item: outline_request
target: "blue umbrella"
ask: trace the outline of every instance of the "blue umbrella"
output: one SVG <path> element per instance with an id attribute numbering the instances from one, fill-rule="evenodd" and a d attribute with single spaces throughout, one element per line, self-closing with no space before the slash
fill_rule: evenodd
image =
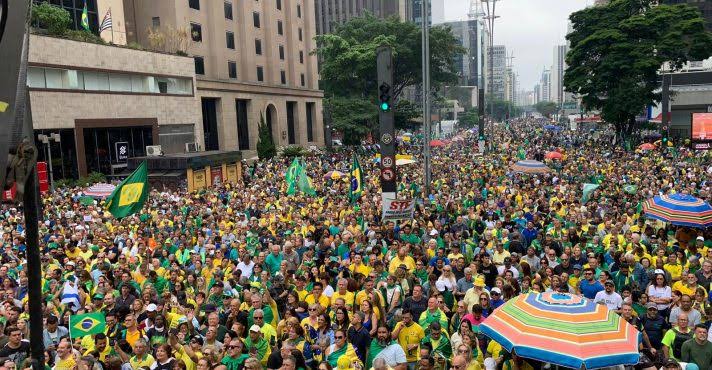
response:
<path id="1" fill-rule="evenodd" d="M 543 129 L 554 131 L 558 131 L 562 130 L 562 128 L 558 126 L 552 125 L 546 125 L 542 127 L 545 128 Z"/>
<path id="2" fill-rule="evenodd" d="M 550 171 L 550 170 L 546 165 L 541 162 L 533 160 L 522 160 L 515 163 L 511 168 L 516 172 L 528 173 L 529 174 L 546 173 Z"/>
<path id="3" fill-rule="evenodd" d="M 643 210 L 647 217 L 672 223 L 674 225 L 704 228 L 712 226 L 712 207 L 709 203 L 688 194 L 673 194 L 671 195 L 659 195 L 645 201 L 643 205 Z"/>

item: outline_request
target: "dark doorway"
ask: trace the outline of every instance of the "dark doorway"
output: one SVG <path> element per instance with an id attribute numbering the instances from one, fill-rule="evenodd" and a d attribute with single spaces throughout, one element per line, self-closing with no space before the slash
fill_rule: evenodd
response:
<path id="1" fill-rule="evenodd" d="M 279 133 L 275 134 L 275 127 L 278 127 L 277 120 L 276 109 L 273 104 L 269 104 L 266 110 L 266 123 L 273 141 L 276 145 L 278 136 L 279 138 Z"/>
<path id="2" fill-rule="evenodd" d="M 220 99 L 210 98 L 201 98 L 202 106 L 203 127 L 205 142 L 205 150 L 219 150 L 218 124 L 217 121 L 217 104 Z"/>
<path id="3" fill-rule="evenodd" d="M 295 126 L 296 102 L 287 102 L 287 124 L 288 144 L 296 144 L 295 135 Z"/>
<path id="4" fill-rule="evenodd" d="M 248 109 L 248 100 L 236 100 L 236 107 L 238 139 L 238 150 L 249 150 L 250 148 L 247 107 Z"/>
<path id="5" fill-rule="evenodd" d="M 306 105 L 306 119 L 307 141 L 312 143 L 314 140 L 314 133 L 313 129 L 315 109 L 315 103 L 309 101 Z"/>

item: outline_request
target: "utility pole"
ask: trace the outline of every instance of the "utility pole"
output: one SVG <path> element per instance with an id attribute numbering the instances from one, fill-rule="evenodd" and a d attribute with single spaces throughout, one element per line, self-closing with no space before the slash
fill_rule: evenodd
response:
<path id="1" fill-rule="evenodd" d="M 423 77 L 422 86 L 422 97 L 423 111 L 424 143 L 423 147 L 424 159 L 424 186 L 426 198 L 429 198 L 431 183 L 431 153 L 430 149 L 431 133 L 430 96 L 430 62 L 429 39 L 429 28 L 428 19 L 429 21 L 430 0 L 421 0 L 422 12 L 422 18 L 422 73 Z"/>
<path id="2" fill-rule="evenodd" d="M 385 199 L 396 199 L 397 193 L 395 147 L 394 113 L 392 109 L 393 103 L 392 95 L 393 73 L 393 61 L 391 48 L 387 46 L 380 46 L 377 50 L 377 71 L 379 95 L 379 120 L 380 128 L 379 132 L 380 136 L 379 140 L 381 156 L 381 179 L 382 197 Z"/>
<path id="3" fill-rule="evenodd" d="M 488 24 L 490 41 L 489 46 L 489 76 L 490 84 L 489 82 L 490 90 L 490 116 L 491 124 L 494 125 L 494 94 L 493 90 L 494 86 L 494 80 L 493 67 L 494 57 L 493 53 L 494 49 L 494 22 L 500 16 L 496 16 L 496 4 L 498 0 L 484 0 L 486 4 L 487 14 L 485 18 Z M 490 2 L 492 3 L 490 7 Z"/>

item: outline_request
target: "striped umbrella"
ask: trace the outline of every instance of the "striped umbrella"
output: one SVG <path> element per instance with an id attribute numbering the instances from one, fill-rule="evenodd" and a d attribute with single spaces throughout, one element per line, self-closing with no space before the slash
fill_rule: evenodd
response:
<path id="1" fill-rule="evenodd" d="M 115 186 L 111 184 L 105 183 L 97 183 L 89 187 L 84 190 L 84 195 L 92 197 L 103 198 L 108 197 L 112 193 L 115 188 Z"/>
<path id="2" fill-rule="evenodd" d="M 324 175 L 324 179 L 330 179 L 337 180 L 343 178 L 346 174 L 342 172 L 335 170 L 333 170 L 328 172 Z"/>
<path id="3" fill-rule="evenodd" d="M 674 225 L 704 228 L 712 226 L 712 208 L 709 203 L 688 194 L 674 194 L 668 195 L 656 196 L 644 202 L 643 209 L 647 217 L 672 223 Z"/>
<path id="4" fill-rule="evenodd" d="M 519 356 L 576 369 L 591 369 L 610 366 L 637 364 L 639 359 L 638 340 L 641 333 L 620 316 L 603 305 L 595 303 L 580 296 L 560 293 L 547 292 L 523 294 L 513 298 L 497 309 L 480 325 L 480 331 L 500 344 L 508 351 L 513 352 Z"/>
<path id="5" fill-rule="evenodd" d="M 510 168 L 516 172 L 520 172 L 524 173 L 533 174 L 546 173 L 551 170 L 544 164 L 538 161 L 532 160 L 522 160 L 515 163 L 515 164 Z"/>

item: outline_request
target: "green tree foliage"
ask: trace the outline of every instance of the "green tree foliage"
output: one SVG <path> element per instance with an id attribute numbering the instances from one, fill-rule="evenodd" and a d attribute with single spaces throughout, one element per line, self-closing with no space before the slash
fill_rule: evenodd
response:
<path id="1" fill-rule="evenodd" d="M 39 27 L 47 30 L 50 35 L 64 35 L 67 30 L 68 30 L 71 23 L 71 17 L 68 11 L 57 6 L 52 5 L 47 2 L 43 2 L 32 7 L 32 22 L 39 24 Z"/>
<path id="2" fill-rule="evenodd" d="M 563 80 L 566 90 L 581 96 L 584 105 L 589 108 L 601 110 L 602 119 L 615 125 L 618 133 L 625 139 L 636 129 L 635 117 L 648 105 L 661 101 L 661 94 L 655 90 L 659 88 L 659 72 L 666 61 L 672 69 L 680 69 L 687 61 L 707 59 L 712 53 L 712 36 L 704 28 L 704 22 L 698 9 L 684 4 L 676 5 L 657 5 L 655 0 L 613 0 L 608 5 L 588 8 L 574 13 L 570 17 L 574 30 L 566 36 L 572 47 L 566 58 L 568 66 Z"/>
<path id="3" fill-rule="evenodd" d="M 557 107 L 555 103 L 553 102 L 545 101 L 541 101 L 534 105 L 534 109 L 541 114 L 546 117 L 550 117 L 551 115 L 557 111 Z"/>
<path id="4" fill-rule="evenodd" d="M 265 122 L 264 117 L 261 113 L 260 117 L 260 121 L 258 127 L 258 132 L 259 132 L 257 145 L 256 146 L 258 157 L 261 160 L 273 158 L 277 153 L 275 145 L 269 128 Z"/>
<path id="5" fill-rule="evenodd" d="M 492 111 L 492 107 L 494 107 L 493 115 L 496 121 L 506 121 L 508 114 L 511 119 L 521 114 L 521 108 L 516 106 L 510 101 L 486 99 L 486 107 L 485 114 L 489 116 Z"/>
<path id="6" fill-rule="evenodd" d="M 446 98 L 458 101 L 460 105 L 466 109 L 473 107 L 472 96 L 473 87 L 455 86 L 448 86 L 443 88 L 443 94 Z"/>
<path id="7" fill-rule="evenodd" d="M 365 137 L 368 133 L 377 129 L 378 124 L 377 120 L 378 116 L 378 111 L 375 103 L 368 99 L 357 97 L 343 97 L 339 96 L 329 98 L 324 100 L 324 104 L 330 112 L 332 123 L 332 128 L 337 130 L 343 133 L 344 144 L 349 145 L 353 145 L 360 144 L 360 140 Z"/>
<path id="8" fill-rule="evenodd" d="M 476 127 L 479 122 L 478 108 L 469 108 L 462 114 L 458 116 L 458 123 L 465 127 Z"/>
<path id="9" fill-rule="evenodd" d="M 422 120 L 420 119 L 422 115 L 422 111 L 419 105 L 405 99 L 401 99 L 396 104 L 394 108 L 394 124 L 397 129 L 415 129 L 416 127 L 421 125 Z"/>

